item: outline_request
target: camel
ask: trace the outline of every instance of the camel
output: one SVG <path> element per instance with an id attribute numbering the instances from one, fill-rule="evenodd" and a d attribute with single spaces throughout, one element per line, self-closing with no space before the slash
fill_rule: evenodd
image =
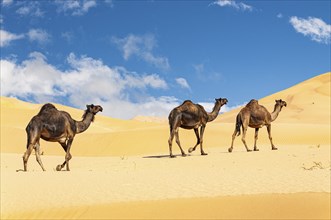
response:
<path id="1" fill-rule="evenodd" d="M 197 143 L 193 148 L 189 148 L 189 153 L 195 151 L 196 147 L 200 144 L 201 155 L 207 155 L 203 149 L 203 136 L 204 132 L 207 122 L 211 122 L 217 117 L 222 106 L 229 101 L 225 98 L 218 98 L 220 99 L 215 99 L 216 103 L 211 113 L 207 113 L 202 105 L 196 104 L 189 100 L 184 101 L 181 105 L 173 109 L 170 113 L 168 118 L 170 127 L 170 136 L 168 141 L 170 153 L 171 158 L 175 157 L 172 152 L 172 142 L 175 135 L 176 139 L 176 142 L 180 149 L 183 156 L 187 156 L 186 155 L 181 146 L 178 133 L 179 128 L 190 129 L 194 129 L 197 139 Z M 200 136 L 198 129 L 200 126 Z"/>
<path id="2" fill-rule="evenodd" d="M 277 150 L 272 141 L 271 130 L 271 124 L 278 116 L 283 106 L 287 106 L 287 102 L 280 100 L 275 100 L 276 103 L 274 107 L 274 111 L 270 114 L 264 106 L 260 105 L 257 100 L 252 99 L 238 114 L 236 118 L 236 124 L 234 132 L 232 136 L 232 140 L 231 147 L 227 150 L 231 153 L 233 149 L 233 145 L 235 137 L 241 135 L 240 127 L 242 127 L 243 132 L 242 137 L 242 141 L 246 148 L 247 152 L 251 151 L 247 146 L 245 139 L 246 133 L 248 127 L 255 128 L 255 132 L 254 151 L 259 151 L 256 144 L 258 137 L 258 133 L 259 129 L 266 125 L 269 137 L 269 139 L 271 144 L 272 150 Z"/>
<path id="3" fill-rule="evenodd" d="M 70 172 L 69 165 L 69 161 L 72 157 L 70 153 L 70 149 L 75 135 L 83 132 L 87 130 L 90 125 L 94 120 L 95 115 L 104 109 L 98 105 L 86 105 L 87 108 L 82 116 L 83 120 L 81 121 L 76 121 L 71 117 L 69 113 L 62 111 L 57 110 L 53 104 L 48 103 L 43 105 L 41 109 L 37 115 L 32 118 L 26 128 L 27 138 L 27 149 L 23 156 L 24 171 L 27 171 L 27 163 L 30 155 L 33 149 L 35 150 L 36 154 L 36 159 L 44 172 L 45 170 L 40 157 L 40 138 L 46 141 L 54 142 L 58 142 L 62 147 L 66 153 L 64 163 L 57 166 L 55 170 L 60 171 L 66 164 L 66 170 Z"/>

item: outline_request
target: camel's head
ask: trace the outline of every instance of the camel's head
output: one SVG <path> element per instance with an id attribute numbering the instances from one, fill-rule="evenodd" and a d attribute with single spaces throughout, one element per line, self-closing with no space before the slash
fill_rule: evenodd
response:
<path id="1" fill-rule="evenodd" d="M 86 112 L 89 112 L 94 114 L 94 115 L 98 113 L 99 111 L 102 112 L 103 110 L 103 109 L 100 105 L 96 105 L 90 104 L 92 105 L 86 105 L 87 109 Z"/>
<path id="2" fill-rule="evenodd" d="M 225 103 L 226 105 L 228 101 L 226 98 L 218 98 L 220 99 L 215 99 L 215 101 L 220 103 L 222 107 Z"/>
<path id="3" fill-rule="evenodd" d="M 287 104 L 287 103 L 281 99 L 277 100 L 275 100 L 277 106 L 278 104 L 281 108 L 285 106 L 286 108 Z"/>

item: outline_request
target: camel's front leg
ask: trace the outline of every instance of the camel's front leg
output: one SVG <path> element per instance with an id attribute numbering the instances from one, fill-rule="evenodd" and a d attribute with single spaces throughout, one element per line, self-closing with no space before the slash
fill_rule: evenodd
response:
<path id="1" fill-rule="evenodd" d="M 188 152 L 190 153 L 196 150 L 196 148 L 200 143 L 200 139 L 199 135 L 198 128 L 194 128 L 194 132 L 195 132 L 197 138 L 197 142 L 195 146 L 193 148 L 189 148 Z"/>
<path id="2" fill-rule="evenodd" d="M 205 128 L 205 126 L 201 126 L 200 131 L 200 143 L 201 155 L 208 155 L 208 154 L 204 152 L 203 147 L 203 136 Z"/>
<path id="3" fill-rule="evenodd" d="M 272 140 L 271 131 L 271 125 L 268 125 L 267 128 L 268 133 L 270 142 L 272 147 L 272 150 L 277 150 L 277 149 L 274 145 Z"/>
<path id="4" fill-rule="evenodd" d="M 69 166 L 69 161 L 72 157 L 70 153 L 70 150 L 72 142 L 73 142 L 73 138 L 71 139 L 69 139 L 67 145 L 68 147 L 65 158 L 66 166 L 67 171 L 70 171 Z"/>
<path id="5" fill-rule="evenodd" d="M 258 136 L 259 128 L 255 128 L 255 134 L 254 147 L 254 151 L 259 151 L 259 149 L 258 149 L 256 144 L 258 139 Z"/>
<path id="6" fill-rule="evenodd" d="M 60 143 L 66 153 L 65 158 L 65 162 L 64 160 L 63 164 L 57 165 L 56 169 L 57 171 L 61 171 L 64 166 L 66 165 L 67 171 L 70 171 L 69 166 L 69 161 L 72 157 L 70 153 L 70 148 L 73 141 L 73 139 L 69 139 L 69 140 L 65 142 L 67 143 Z"/>

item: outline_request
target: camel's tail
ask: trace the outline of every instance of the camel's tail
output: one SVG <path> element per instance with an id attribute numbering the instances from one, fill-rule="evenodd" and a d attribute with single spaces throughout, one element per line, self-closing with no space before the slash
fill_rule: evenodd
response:
<path id="1" fill-rule="evenodd" d="M 238 137 L 241 133 L 241 129 L 240 128 L 242 125 L 242 121 L 239 113 L 236 118 L 236 126 L 235 131 L 236 129 L 236 134 Z"/>

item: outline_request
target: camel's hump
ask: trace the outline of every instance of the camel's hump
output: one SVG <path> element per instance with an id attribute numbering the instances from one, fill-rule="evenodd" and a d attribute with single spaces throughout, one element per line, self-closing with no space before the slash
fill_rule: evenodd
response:
<path id="1" fill-rule="evenodd" d="M 181 104 L 190 103 L 194 103 L 190 100 L 186 100 Z"/>
<path id="2" fill-rule="evenodd" d="M 249 103 L 248 102 L 246 106 L 255 105 L 253 104 L 258 104 L 258 100 L 252 99 L 251 99 Z"/>
<path id="3" fill-rule="evenodd" d="M 57 110 L 55 106 L 53 104 L 49 103 L 45 104 L 44 104 L 40 110 L 39 114 L 43 112 L 45 112 L 51 110 Z"/>

